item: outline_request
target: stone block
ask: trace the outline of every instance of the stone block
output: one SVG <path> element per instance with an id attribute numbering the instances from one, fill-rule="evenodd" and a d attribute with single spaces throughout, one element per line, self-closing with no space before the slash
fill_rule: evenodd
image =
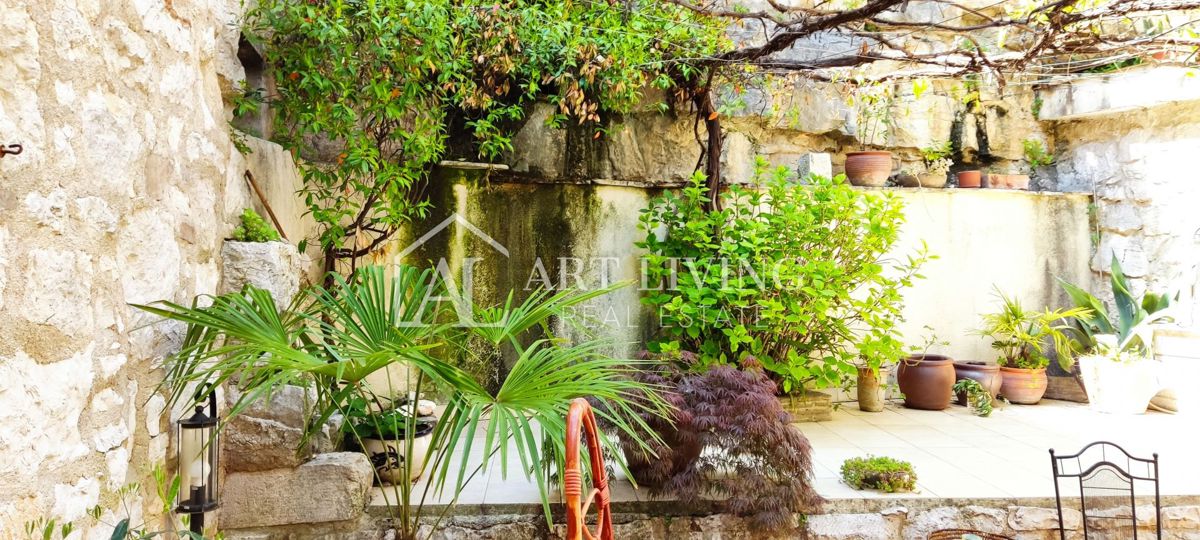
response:
<path id="1" fill-rule="evenodd" d="M 1014 531 L 1034 531 L 1057 530 L 1059 526 L 1058 510 L 1051 508 L 1019 506 L 1009 507 L 1008 524 Z M 1065 529 L 1070 530 L 1076 530 L 1081 528 L 1082 520 L 1080 512 L 1070 508 L 1064 508 Z"/>
<path id="2" fill-rule="evenodd" d="M 946 529 L 970 529 L 999 534 L 1006 532 L 1008 517 L 1008 512 L 1000 509 L 977 506 L 967 506 L 963 507 L 939 507 L 920 512 L 913 516 L 905 523 L 901 536 L 906 540 L 925 540 L 931 532 Z"/>
<path id="3" fill-rule="evenodd" d="M 222 458 L 226 471 L 233 472 L 266 471 L 279 468 L 293 468 L 302 464 L 304 460 L 316 453 L 331 450 L 333 445 L 329 436 L 338 427 L 334 425 L 326 426 L 321 433 L 310 442 L 310 447 L 299 452 L 308 408 L 315 398 L 314 390 L 293 386 L 286 386 L 272 393 L 269 399 L 253 402 L 229 422 L 222 435 Z M 232 406 L 240 396 L 240 392 L 234 387 L 227 392 L 228 406 Z"/>
<path id="4" fill-rule="evenodd" d="M 807 520 L 807 539 L 812 540 L 890 540 L 896 537 L 898 532 L 893 522 L 880 514 L 828 514 L 809 516 Z"/>
<path id="5" fill-rule="evenodd" d="M 1177 531 L 1183 529 L 1193 530 L 1200 529 L 1200 506 L 1171 506 L 1163 508 L 1161 513 L 1161 517 L 1164 530 L 1171 531 Z"/>
<path id="6" fill-rule="evenodd" d="M 814 152 L 805 154 L 800 157 L 797 166 L 797 172 L 799 180 L 803 180 L 810 175 L 815 175 L 825 177 L 833 177 L 833 171 L 830 153 L 818 153 Z"/>
<path id="7" fill-rule="evenodd" d="M 240 472 L 227 474 L 223 485 L 218 520 L 222 529 L 239 529 L 355 520 L 363 515 L 372 481 L 372 468 L 365 454 L 353 452 L 319 454 L 299 467 L 257 472 Z"/>
<path id="8" fill-rule="evenodd" d="M 302 269 L 301 258 L 296 248 L 290 244 L 282 242 L 242 242 L 226 241 L 222 248 L 222 278 L 220 293 L 238 292 L 248 284 L 267 290 L 272 296 L 278 306 L 283 307 L 289 304 L 298 291 Z"/>
<path id="9" fill-rule="evenodd" d="M 815 391 L 807 391 L 802 395 L 787 395 L 779 398 L 781 405 L 792 417 L 792 423 L 828 421 L 832 419 L 832 399 L 829 394 Z"/>

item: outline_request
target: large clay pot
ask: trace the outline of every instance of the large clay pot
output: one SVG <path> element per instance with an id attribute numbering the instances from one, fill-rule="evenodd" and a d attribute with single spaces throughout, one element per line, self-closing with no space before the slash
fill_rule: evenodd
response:
<path id="1" fill-rule="evenodd" d="M 878 373 L 868 367 L 858 367 L 857 394 L 859 409 L 868 412 L 881 412 L 884 407 L 884 389 L 880 383 L 885 377 L 884 369 L 880 369 Z"/>
<path id="2" fill-rule="evenodd" d="M 1038 403 L 1046 392 L 1048 381 L 1045 368 L 1029 369 L 1006 367 L 1001 367 L 1002 385 L 999 393 L 1011 403 L 1032 405 Z"/>
<path id="3" fill-rule="evenodd" d="M 1078 358 L 1080 374 L 1088 394 L 1089 408 L 1099 412 L 1113 414 L 1144 414 L 1153 396 L 1164 386 L 1159 382 L 1163 364 L 1155 360 L 1145 359 L 1128 362 L 1117 361 L 1101 355 L 1088 355 Z"/>
<path id="4" fill-rule="evenodd" d="M 989 393 L 994 401 L 1002 386 L 1002 379 L 999 366 L 995 364 L 989 364 L 982 362 L 953 362 L 955 372 L 956 382 L 965 379 L 971 379 L 976 381 Z M 956 397 L 959 405 L 967 406 L 968 402 L 966 392 L 959 392 Z"/>
<path id="5" fill-rule="evenodd" d="M 953 385 L 955 381 L 955 373 L 952 359 L 946 356 L 925 354 L 927 355 L 913 355 L 901 361 L 897 369 L 897 382 L 900 390 L 904 395 L 904 403 L 907 408 L 929 410 L 942 410 L 948 407 L 953 397 Z"/>
<path id="6" fill-rule="evenodd" d="M 981 185 L 981 172 L 978 170 L 972 170 L 970 171 L 962 171 L 957 173 L 958 187 L 963 188 L 979 188 Z"/>
<path id="7" fill-rule="evenodd" d="M 892 153 L 885 151 L 863 151 L 846 153 L 845 172 L 851 185 L 869 187 L 881 187 L 885 184 L 893 168 L 893 162 Z"/>
<path id="8" fill-rule="evenodd" d="M 995 174 L 989 173 L 986 177 L 986 184 L 987 188 L 1002 189 L 1027 190 L 1030 182 L 1030 176 L 1022 174 Z"/>

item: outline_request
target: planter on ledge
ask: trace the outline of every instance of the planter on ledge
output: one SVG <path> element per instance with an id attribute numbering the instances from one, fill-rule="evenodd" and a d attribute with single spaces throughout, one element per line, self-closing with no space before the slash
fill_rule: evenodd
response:
<path id="1" fill-rule="evenodd" d="M 970 170 L 968 171 L 962 171 L 957 173 L 958 187 L 963 188 L 977 188 L 981 187 L 981 171 L 977 170 Z"/>
<path id="2" fill-rule="evenodd" d="M 893 168 L 893 162 L 892 153 L 885 151 L 861 151 L 846 153 L 845 172 L 851 185 L 869 187 L 880 187 L 886 184 Z"/>

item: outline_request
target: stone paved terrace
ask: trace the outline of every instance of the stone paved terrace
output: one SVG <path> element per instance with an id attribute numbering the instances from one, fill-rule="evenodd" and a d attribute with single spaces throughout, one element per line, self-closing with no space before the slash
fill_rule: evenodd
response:
<path id="1" fill-rule="evenodd" d="M 1047 400 L 1036 406 L 1009 405 L 987 418 L 974 417 L 963 407 L 953 405 L 945 411 L 917 411 L 892 403 L 881 413 L 864 413 L 851 403 L 834 412 L 832 421 L 797 424 L 814 446 L 816 488 L 836 508 L 883 507 L 892 502 L 937 504 L 939 500 L 970 500 L 972 504 L 984 504 L 990 499 L 1001 505 L 1016 501 L 1052 503 L 1054 494 L 1048 449 L 1053 448 L 1064 454 L 1074 453 L 1091 441 L 1106 440 L 1119 444 L 1140 458 L 1159 453 L 1162 494 L 1170 499 L 1190 501 L 1200 495 L 1200 459 L 1195 458 L 1200 440 L 1200 423 L 1194 418 L 1152 412 L 1138 416 L 1118 416 L 1095 413 L 1084 404 Z M 838 472 L 844 459 L 868 454 L 885 455 L 912 462 L 918 476 L 918 493 L 890 494 L 855 490 L 840 482 Z M 537 486 L 520 477 L 518 459 L 513 451 L 508 477 L 503 479 L 499 467 L 490 467 L 487 475 L 473 480 L 460 499 L 458 512 L 490 512 L 489 508 L 538 504 Z M 621 505 L 654 501 L 644 490 L 635 490 L 626 479 L 618 478 L 614 483 L 613 501 Z M 375 488 L 375 503 L 381 504 L 382 492 Z"/>

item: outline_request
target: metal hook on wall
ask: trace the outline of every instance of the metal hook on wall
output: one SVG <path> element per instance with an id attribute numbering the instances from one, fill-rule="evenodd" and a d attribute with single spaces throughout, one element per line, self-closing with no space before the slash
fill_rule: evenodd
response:
<path id="1" fill-rule="evenodd" d="M 7 145 L 0 145 L 0 158 L 2 158 L 6 155 L 16 155 L 21 154 L 23 150 L 23 146 L 19 144 L 11 144 Z"/>

